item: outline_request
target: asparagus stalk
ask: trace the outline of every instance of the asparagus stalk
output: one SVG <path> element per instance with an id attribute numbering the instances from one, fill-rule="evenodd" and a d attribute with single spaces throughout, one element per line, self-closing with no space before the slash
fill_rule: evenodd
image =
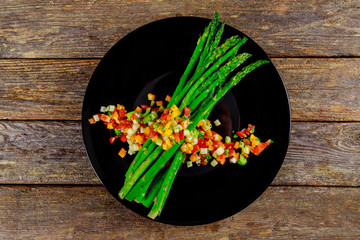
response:
<path id="1" fill-rule="evenodd" d="M 179 81 L 179 83 L 173 94 L 173 96 L 175 96 L 180 92 L 184 85 L 190 73 L 193 69 L 196 63 L 197 62 L 202 51 L 209 34 L 210 28 L 214 23 L 214 22 L 219 21 L 219 15 L 220 14 L 216 13 L 214 18 L 205 29 L 203 34 L 202 34 L 198 40 L 196 47 L 184 72 L 182 76 Z M 173 99 L 169 102 L 167 107 L 169 107 L 173 105 Z"/>
<path id="2" fill-rule="evenodd" d="M 216 13 L 213 20 L 210 24 L 210 29 L 208 37 L 204 49 L 203 47 L 203 51 L 201 53 L 198 64 L 196 69 L 197 69 L 201 66 L 203 62 L 206 58 L 209 51 L 210 46 L 214 43 L 212 42 L 215 32 L 217 25 L 218 27 L 219 19 L 219 13 Z"/>
<path id="3" fill-rule="evenodd" d="M 241 79 L 243 79 L 246 75 L 265 63 L 269 62 L 265 60 L 258 60 L 258 61 L 249 65 L 245 67 L 228 82 L 219 91 L 215 96 L 215 97 L 210 99 L 199 114 L 196 115 L 192 123 L 189 127 L 190 130 L 195 127 L 201 119 L 206 119 L 217 102 L 234 86 L 239 83 Z M 148 216 L 153 219 L 159 216 L 165 204 L 166 199 L 170 191 L 171 186 L 173 182 L 177 172 L 181 164 L 182 160 L 178 156 L 183 153 L 179 150 L 176 154 L 169 171 L 166 175 L 155 202 Z"/>
<path id="4" fill-rule="evenodd" d="M 169 168 L 169 171 L 166 172 L 164 181 L 163 182 L 160 189 L 153 206 L 148 216 L 149 217 L 153 219 L 157 217 L 161 212 L 165 204 L 165 202 L 167 198 L 176 175 L 178 171 L 185 156 L 182 152 L 181 150 L 178 150 L 175 155 L 174 159 L 171 164 Z"/>
<path id="5" fill-rule="evenodd" d="M 186 93 L 189 89 L 194 83 L 200 77 L 213 61 L 224 55 L 228 50 L 229 49 L 239 43 L 239 41 L 238 36 L 235 36 L 228 39 L 212 53 L 208 60 L 204 62 L 204 64 L 199 68 L 198 68 L 194 74 L 184 87 L 183 85 L 181 89 L 175 96 L 175 92 L 171 100 L 168 105 L 168 106 L 177 105 L 182 99 L 185 95 Z"/>

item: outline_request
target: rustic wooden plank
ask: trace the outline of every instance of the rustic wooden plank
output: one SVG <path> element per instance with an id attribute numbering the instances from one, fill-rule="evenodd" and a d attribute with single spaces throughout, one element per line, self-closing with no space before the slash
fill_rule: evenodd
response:
<path id="1" fill-rule="evenodd" d="M 82 140 L 80 122 L 58 122 L 48 121 L 44 122 L 34 121 L 1 121 L 0 126 L 0 183 L 5 184 L 17 183 L 18 184 L 100 184 L 88 162 Z M 360 186 L 360 123 L 320 123 L 294 122 L 292 128 L 291 139 L 288 153 L 283 165 L 273 183 L 277 185 L 309 185 L 350 186 Z"/>
<path id="2" fill-rule="evenodd" d="M 0 63 L 0 119 L 42 119 L 65 120 L 79 120 L 81 116 L 81 110 L 83 98 L 89 79 L 99 60 L 64 59 L 38 60 L 14 59 L 10 60 L 2 59 Z M 341 58 L 337 59 L 317 58 L 275 58 L 274 63 L 279 69 L 289 93 L 292 113 L 292 120 L 297 121 L 360 121 L 360 86 L 359 82 L 360 72 L 360 58 Z"/>
<path id="3" fill-rule="evenodd" d="M 247 34 L 260 44 L 271 56 L 360 56 L 360 31 L 358 21 L 358 17 L 360 13 L 359 1 L 343 1 L 340 5 L 337 0 L 303 1 L 269 0 L 265 1 L 255 0 L 237 1 L 233 0 L 211 1 L 184 1 L 154 1 L 142 0 L 128 1 L 124 0 L 74 1 L 5 0 L 0 2 L 0 57 L 5 58 L 62 58 L 102 57 L 106 51 L 122 37 L 133 30 L 149 22 L 169 17 L 180 16 L 195 16 L 211 18 L 216 10 L 222 14 L 222 20 Z"/>
<path id="4" fill-rule="evenodd" d="M 0 191 L 1 204 L 0 209 L 0 239 L 44 239 L 44 236 L 53 239 L 204 239 L 237 239 L 244 238 L 267 239 L 287 239 L 291 238 L 322 239 L 358 239 L 360 235 L 358 224 L 360 220 L 360 188 L 323 188 L 301 187 L 271 187 L 257 200 L 247 208 L 232 217 L 208 225 L 192 226 L 175 226 L 158 223 L 139 216 L 119 203 L 102 187 L 77 187 L 1 186 Z"/>
<path id="5" fill-rule="evenodd" d="M 313 59 L 285 58 L 275 58 L 274 62 L 283 78 L 288 91 L 290 100 L 293 120 L 300 121 L 356 121 L 360 121 L 360 59 L 331 59 L 317 58 Z"/>
<path id="6" fill-rule="evenodd" d="M 80 119 L 82 103 L 87 84 L 92 73 L 99 61 L 100 60 L 0 60 L 0 76 L 2 76 L 0 80 L 0 107 L 1 105 L 0 115 L 2 119 Z"/>

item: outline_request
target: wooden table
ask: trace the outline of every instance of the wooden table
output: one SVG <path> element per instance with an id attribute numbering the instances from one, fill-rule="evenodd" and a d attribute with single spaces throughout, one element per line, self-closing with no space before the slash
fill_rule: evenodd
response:
<path id="1" fill-rule="evenodd" d="M 131 0 L 74 1 L 2 0 L 0 4 L 0 193 L 0 239 L 236 239 L 243 238 L 286 239 L 291 238 L 314 239 L 360 239 L 360 23 L 360 1 L 311 0 L 303 1 L 224 0 L 220 1 L 165 1 Z M 107 192 L 96 177 L 87 158 L 83 144 L 80 125 L 82 101 L 89 78 L 101 58 L 114 43 L 133 30 L 151 21 L 174 16 L 198 16 L 211 18 L 216 10 L 220 12 L 222 20 L 244 32 L 260 44 L 271 57 L 284 79 L 290 98 L 292 114 L 291 140 L 287 156 L 280 171 L 272 184 L 260 198 L 244 210 L 230 218 L 211 224 L 193 227 L 184 227 L 161 224 L 141 217 L 124 207 Z"/>

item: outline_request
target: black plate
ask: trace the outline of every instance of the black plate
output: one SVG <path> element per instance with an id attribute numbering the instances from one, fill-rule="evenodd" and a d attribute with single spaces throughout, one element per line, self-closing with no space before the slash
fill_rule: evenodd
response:
<path id="1" fill-rule="evenodd" d="M 224 135 L 230 135 L 232 130 L 237 131 L 250 123 L 256 126 L 255 134 L 263 140 L 273 139 L 274 143 L 259 156 L 250 158 L 246 166 L 227 164 L 213 168 L 209 165 L 205 167 L 181 168 L 176 178 L 162 213 L 158 221 L 165 223 L 179 225 L 193 225 L 209 223 L 226 218 L 242 210 L 260 196 L 271 183 L 281 166 L 288 148 L 291 121 L 288 97 L 283 81 L 274 65 L 270 63 L 261 67 L 246 77 L 223 98 L 215 107 L 209 119 L 213 120 L 219 118 L 223 124 L 215 130 Z M 157 99 L 163 99 L 167 94 L 171 95 L 178 82 L 179 78 L 184 70 L 195 47 L 198 38 L 210 20 L 194 17 L 177 17 L 160 20 L 146 25 L 130 33 L 113 46 L 100 62 L 93 74 L 88 85 L 83 103 L 82 120 L 83 136 L 88 156 L 96 173 L 104 185 L 113 196 L 127 207 L 143 216 L 147 215 L 149 210 L 139 204 L 121 200 L 116 196 L 124 181 L 124 175 L 133 157 L 128 155 L 124 160 L 116 155 L 122 146 L 127 147 L 117 140 L 113 145 L 109 143 L 110 132 L 101 123 L 89 125 L 88 120 L 94 114 L 99 112 L 100 106 L 120 103 L 130 110 L 143 103 L 147 103 L 147 93 L 151 92 L 157 95 Z M 265 52 L 250 38 L 239 50 L 253 54 L 251 61 L 258 59 L 269 59 Z M 222 39 L 235 35 L 246 36 L 230 26 L 226 26 Z"/>

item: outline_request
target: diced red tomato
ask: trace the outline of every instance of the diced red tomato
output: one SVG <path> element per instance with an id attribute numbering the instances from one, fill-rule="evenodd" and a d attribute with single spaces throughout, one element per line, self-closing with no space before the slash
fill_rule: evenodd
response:
<path id="1" fill-rule="evenodd" d="M 163 113 L 165 114 L 169 114 L 169 108 L 165 108 L 167 109 L 164 109 Z"/>

